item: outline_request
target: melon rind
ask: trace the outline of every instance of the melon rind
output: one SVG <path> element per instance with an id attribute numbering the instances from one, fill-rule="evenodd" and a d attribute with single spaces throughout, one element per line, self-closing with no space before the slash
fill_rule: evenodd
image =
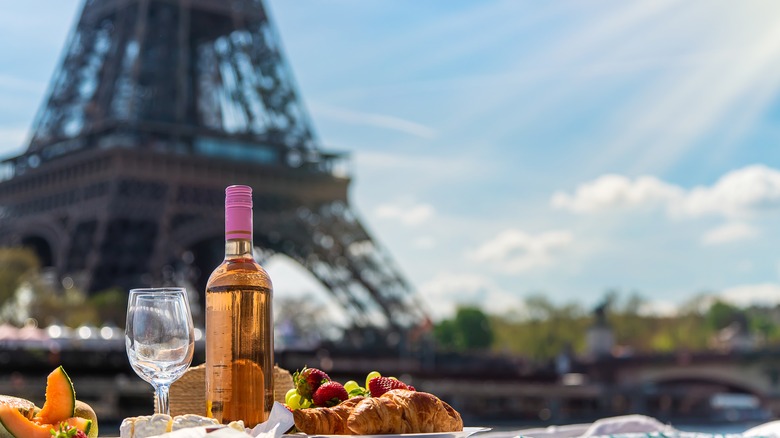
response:
<path id="1" fill-rule="evenodd" d="M 93 423 L 92 420 L 80 417 L 73 417 L 63 421 L 68 425 L 82 431 L 89 436 L 93 436 L 90 433 L 92 430 Z"/>

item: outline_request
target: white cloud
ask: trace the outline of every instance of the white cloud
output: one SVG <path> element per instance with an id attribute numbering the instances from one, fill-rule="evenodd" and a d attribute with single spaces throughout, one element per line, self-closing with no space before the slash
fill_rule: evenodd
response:
<path id="1" fill-rule="evenodd" d="M 772 306 L 780 303 L 780 284 L 772 283 L 761 283 L 763 284 L 742 285 L 736 286 L 726 289 L 717 295 L 717 297 L 727 302 L 737 306 L 744 307 L 752 305 L 765 305 Z"/>
<path id="2" fill-rule="evenodd" d="M 731 217 L 742 217 L 774 209 L 780 209 L 780 171 L 761 165 L 753 165 L 729 172 L 724 175 L 711 187 L 696 187 L 689 192 L 684 203 L 681 207 L 682 213 L 693 216 L 701 216 L 709 214 L 721 215 Z"/>
<path id="3" fill-rule="evenodd" d="M 643 176 L 634 180 L 621 175 L 603 175 L 590 182 L 582 183 L 572 194 L 560 191 L 553 194 L 550 201 L 552 207 L 571 211 L 577 213 L 591 213 L 621 209 L 638 209 L 659 208 L 668 212 L 671 217 L 700 217 L 710 215 L 737 218 L 749 217 L 768 211 L 780 210 L 780 171 L 763 165 L 752 165 L 726 173 L 711 186 L 698 186 L 686 191 L 681 187 L 663 181 L 651 176 Z"/>
<path id="4" fill-rule="evenodd" d="M 678 187 L 666 183 L 652 176 L 642 176 L 633 181 L 625 176 L 612 174 L 605 174 L 590 182 L 582 184 L 571 195 L 560 191 L 555 193 L 551 200 L 551 205 L 556 208 L 569 210 L 580 213 L 588 213 L 612 209 L 630 208 L 663 205 L 673 202 L 680 198 L 683 191 Z"/>
<path id="5" fill-rule="evenodd" d="M 452 317 L 458 305 L 479 305 L 485 312 L 493 314 L 503 314 L 510 310 L 517 309 L 524 309 L 524 303 L 522 299 L 497 285 L 493 280 L 487 277 L 475 274 L 463 273 L 443 272 L 419 286 L 419 293 L 427 303 L 432 317 L 436 320 Z"/>
<path id="6" fill-rule="evenodd" d="M 379 218 L 392 219 L 397 220 L 403 224 L 409 226 L 414 226 L 422 224 L 432 218 L 435 214 L 435 210 L 431 205 L 423 203 L 413 203 L 409 201 L 402 201 L 391 204 L 390 203 L 379 205 L 376 209 L 375 213 Z"/>
<path id="7" fill-rule="evenodd" d="M 507 229 L 494 238 L 480 246 L 471 256 L 475 261 L 489 263 L 499 271 L 512 274 L 527 271 L 535 268 L 547 266 L 553 263 L 556 254 L 572 244 L 573 236 L 569 231 L 550 231 L 535 236 L 516 229 Z"/>
<path id="8" fill-rule="evenodd" d="M 700 297 L 695 307 L 699 311 L 704 312 L 713 304 L 717 301 L 722 301 L 738 307 L 747 307 L 752 305 L 771 306 L 780 304 L 780 284 L 772 283 L 754 284 L 740 285 L 727 288 L 720 292 Z M 643 303 L 638 312 L 643 315 L 666 316 L 673 316 L 678 315 L 682 309 L 679 302 L 668 300 L 650 300 Z"/>
<path id="9" fill-rule="evenodd" d="M 713 229 L 704 234 L 702 238 L 702 243 L 706 245 L 716 245 L 729 243 L 749 239 L 754 237 L 759 233 L 756 229 L 748 224 L 734 222 L 736 223 L 728 223 Z"/>
<path id="10" fill-rule="evenodd" d="M 320 118 L 329 119 L 350 124 L 357 125 L 371 126 L 390 130 L 394 130 L 429 140 L 437 137 L 437 133 L 434 129 L 419 123 L 398 117 L 388 115 L 356 111 L 332 106 L 314 103 L 310 103 L 309 106 L 313 114 Z"/>

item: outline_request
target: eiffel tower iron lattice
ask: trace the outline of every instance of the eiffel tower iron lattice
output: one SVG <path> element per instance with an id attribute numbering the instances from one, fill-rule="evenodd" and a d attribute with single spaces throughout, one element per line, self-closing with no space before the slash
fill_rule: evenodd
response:
<path id="1" fill-rule="evenodd" d="M 321 149 L 281 51 L 280 41 L 261 0 L 86 0 L 77 24 L 68 39 L 59 69 L 55 72 L 47 98 L 35 118 L 27 152 L 0 163 L 0 244 L 33 246 L 45 264 L 90 292 L 113 286 L 124 288 L 162 282 L 172 266 L 189 266 L 201 290 L 207 274 L 221 260 L 224 186 L 237 183 L 252 185 L 255 195 L 255 241 L 265 254 L 283 254 L 298 262 L 319 280 L 345 310 L 353 327 L 384 327 L 407 330 L 428 320 L 418 297 L 387 254 L 364 228 L 348 201 L 347 155 Z"/>

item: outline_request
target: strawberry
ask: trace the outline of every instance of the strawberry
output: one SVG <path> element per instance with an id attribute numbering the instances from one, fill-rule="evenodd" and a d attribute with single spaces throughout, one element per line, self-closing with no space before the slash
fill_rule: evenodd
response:
<path id="1" fill-rule="evenodd" d="M 293 378 L 297 391 L 303 399 L 311 399 L 314 393 L 322 384 L 331 380 L 327 374 L 321 370 L 314 368 L 309 368 L 305 367 L 299 372 L 295 372 Z"/>
<path id="2" fill-rule="evenodd" d="M 414 387 L 406 384 L 398 380 L 387 377 L 375 377 L 369 381 L 368 388 L 372 397 L 379 397 L 388 391 L 395 389 L 402 389 L 415 391 Z"/>
<path id="3" fill-rule="evenodd" d="M 347 399 L 349 397 L 345 388 L 340 383 L 333 381 L 322 384 L 315 392 L 312 399 L 314 405 L 318 407 L 331 407 L 336 405 Z"/>

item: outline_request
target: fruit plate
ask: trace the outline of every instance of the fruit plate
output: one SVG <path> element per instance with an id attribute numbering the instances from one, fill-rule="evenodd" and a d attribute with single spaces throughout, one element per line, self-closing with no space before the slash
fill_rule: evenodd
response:
<path id="1" fill-rule="evenodd" d="M 370 435 L 307 435 L 308 437 L 317 438 L 336 438 L 353 437 L 370 438 L 400 438 L 398 437 L 408 438 L 466 438 L 478 432 L 485 432 L 491 430 L 490 428 L 480 427 L 464 427 L 462 431 L 454 432 L 415 433 L 403 434 L 392 434 Z M 287 437 L 301 437 L 303 434 L 295 434 L 293 435 L 284 435 Z"/>

